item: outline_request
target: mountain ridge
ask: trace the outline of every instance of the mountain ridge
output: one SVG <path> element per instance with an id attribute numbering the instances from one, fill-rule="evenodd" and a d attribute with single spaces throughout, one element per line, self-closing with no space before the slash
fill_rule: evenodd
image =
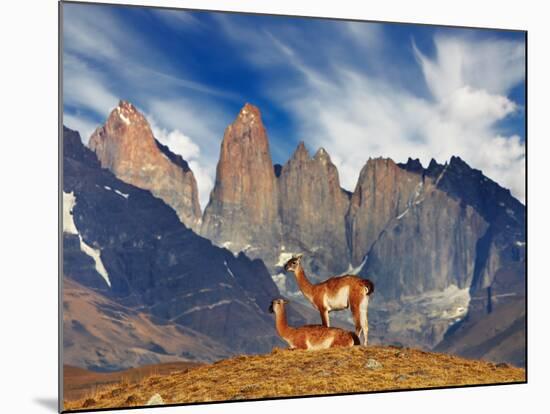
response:
<path id="1" fill-rule="evenodd" d="M 221 144 L 216 180 L 207 207 L 194 230 L 219 246 L 230 250 L 235 254 L 263 260 L 279 291 L 306 306 L 310 306 L 300 294 L 293 276 L 283 273 L 281 266 L 292 254 L 303 253 L 306 272 L 314 283 L 327 277 L 352 271 L 372 280 L 380 287 L 372 301 L 373 340 L 432 348 L 469 315 L 486 316 L 495 304 L 506 304 L 506 297 L 524 294 L 524 272 L 519 269 L 525 262 L 525 207 L 506 190 L 455 155 L 442 165 L 433 159 L 426 168 L 418 159 L 409 158 L 404 164 L 388 158 L 369 158 L 362 169 L 352 193 L 341 188 L 337 169 L 326 150 L 320 147 L 312 157 L 301 141 L 284 165 L 272 164 L 268 135 L 258 108 L 247 103 L 225 131 Z M 183 170 L 189 167 L 185 160 L 173 154 L 170 160 Z M 342 312 L 336 315 L 337 323 L 348 324 L 350 319 Z M 170 151 L 157 142 L 158 149 Z"/>

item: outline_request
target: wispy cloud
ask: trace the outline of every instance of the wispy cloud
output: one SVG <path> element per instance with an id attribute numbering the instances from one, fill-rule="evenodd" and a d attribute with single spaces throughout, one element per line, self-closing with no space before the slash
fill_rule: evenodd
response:
<path id="1" fill-rule="evenodd" d="M 82 115 L 77 114 L 75 115 L 67 113 L 63 113 L 63 124 L 68 127 L 79 132 L 82 140 L 86 145 L 89 139 L 89 138 L 95 130 L 100 125 L 87 117 Z"/>
<path id="2" fill-rule="evenodd" d="M 360 170 L 369 157 L 382 156 L 405 162 L 408 156 L 419 157 L 425 165 L 432 157 L 442 162 L 456 154 L 513 192 L 520 199 L 524 199 L 525 149 L 523 138 L 503 131 L 502 124 L 521 116 L 522 106 L 511 96 L 511 91 L 525 79 L 523 42 L 485 32 L 423 29 L 417 38 L 406 30 L 375 23 L 320 21 L 309 19 L 298 21 L 265 16 L 252 19 L 239 15 L 211 14 L 205 19 L 195 13 L 158 10 L 145 13 L 147 21 L 173 33 L 172 43 L 159 45 L 112 8 L 98 6 L 94 8 L 75 7 L 65 18 L 65 103 L 72 107 L 65 119 L 87 131 L 97 119 L 103 119 L 120 98 L 131 100 L 151 117 L 156 133 L 173 151 L 187 158 L 197 177 L 202 207 L 206 204 L 213 183 L 220 142 L 225 126 L 234 119 L 236 107 L 249 100 L 260 105 L 268 124 L 285 123 L 278 133 L 268 125 L 272 151 L 280 160 L 291 143 L 304 139 L 310 147 L 324 146 L 339 168 L 342 185 L 349 190 L 354 188 Z"/>
<path id="3" fill-rule="evenodd" d="M 165 24 L 177 31 L 193 30 L 202 28 L 203 26 L 202 22 L 198 19 L 190 12 L 183 10 L 159 9 L 152 9 L 151 12 L 155 17 L 159 19 Z"/>
<path id="4" fill-rule="evenodd" d="M 435 56 L 431 58 L 424 54 L 412 43 L 409 50 L 416 58 L 423 77 L 416 82 L 425 82 L 429 94 L 419 95 L 364 65 L 365 60 L 349 56 L 336 65 L 328 59 L 325 65 L 313 65 L 309 60 L 316 51 L 308 51 L 270 32 L 272 42 L 286 61 L 301 77 L 292 83 L 287 81 L 285 89 L 275 84 L 271 91 L 280 104 L 289 108 L 301 135 L 306 141 L 328 149 L 339 169 L 342 186 L 353 190 L 360 170 L 368 157 L 390 157 L 397 161 L 405 161 L 409 156 L 418 157 L 426 165 L 432 157 L 442 162 L 457 154 L 469 163 L 511 190 L 518 199 L 524 200 L 525 149 L 523 142 L 517 135 L 505 136 L 500 131 L 499 122 L 516 114 L 520 108 L 507 94 L 525 78 L 523 42 L 458 36 L 434 36 Z M 391 66 L 391 48 L 366 50 L 369 60 Z M 352 28 L 353 36 L 358 35 L 360 26 Z M 349 55 L 357 53 L 357 49 L 349 48 Z M 377 41 L 385 42 L 376 31 Z M 324 38 L 323 46 L 331 41 Z M 372 41 L 365 35 L 366 44 Z"/>
<path id="5" fill-rule="evenodd" d="M 522 42 L 498 39 L 481 39 L 462 36 L 436 35 L 434 39 L 435 49 L 435 57 L 430 59 L 423 54 L 413 42 L 413 50 L 421 66 L 428 86 L 434 97 L 441 101 L 458 89 L 465 86 L 478 90 L 483 90 L 490 94 L 505 95 L 525 77 L 524 69 L 525 50 Z"/>
<path id="6" fill-rule="evenodd" d="M 160 127 L 157 123 L 153 115 L 148 114 L 146 117 L 149 122 L 155 138 L 165 145 L 169 147 L 171 151 L 182 156 L 188 162 L 193 173 L 196 179 L 199 193 L 199 201 L 202 208 L 204 208 L 208 202 L 210 193 L 213 187 L 215 171 L 215 163 L 211 154 L 202 155 L 201 149 L 194 140 L 178 129 L 168 129 Z"/>
<path id="7" fill-rule="evenodd" d="M 216 88 L 192 78 L 181 65 L 176 67 L 171 60 L 172 56 L 151 45 L 149 39 L 125 20 L 120 18 L 113 7 L 73 5 L 65 5 L 64 29 L 64 124 L 80 131 L 85 144 L 97 125 L 97 119 L 103 122 L 121 98 L 130 100 L 145 113 L 157 138 L 171 149 L 188 161 L 197 179 L 201 206 L 206 205 L 213 184 L 220 141 L 225 127 L 230 122 L 232 114 L 225 109 L 224 104 L 227 100 L 240 102 L 241 98 L 236 94 Z M 183 30 L 185 26 L 200 30 L 202 23 L 189 13 L 160 10 L 150 10 L 151 15 L 174 29 Z"/>
<path id="8" fill-rule="evenodd" d="M 225 128 L 232 120 L 230 114 L 217 108 L 208 101 L 191 101 L 182 98 L 175 100 L 152 99 L 146 103 L 147 107 L 148 119 L 152 120 L 154 127 L 154 132 L 158 139 L 165 144 L 174 152 L 183 156 L 189 163 L 197 181 L 201 207 L 205 208 L 213 187 L 221 139 Z M 157 124 L 165 125 L 164 129 Z"/>
<path id="9" fill-rule="evenodd" d="M 101 73 L 90 68 L 88 64 L 76 57 L 68 53 L 64 55 L 63 70 L 63 89 L 64 103 L 70 105 L 88 109 L 106 117 L 110 109 L 117 105 L 118 99 L 108 86 L 108 82 Z"/>

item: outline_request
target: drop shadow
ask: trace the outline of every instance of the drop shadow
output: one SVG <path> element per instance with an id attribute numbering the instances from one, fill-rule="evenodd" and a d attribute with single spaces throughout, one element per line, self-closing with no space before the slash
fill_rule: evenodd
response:
<path id="1" fill-rule="evenodd" d="M 56 398 L 42 398 L 38 397 L 40 398 L 34 398 L 34 402 L 43 407 L 49 410 L 49 411 L 58 412 L 58 399 Z"/>

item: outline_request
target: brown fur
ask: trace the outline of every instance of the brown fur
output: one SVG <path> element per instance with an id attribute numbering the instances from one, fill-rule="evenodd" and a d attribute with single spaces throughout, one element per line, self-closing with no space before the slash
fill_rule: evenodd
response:
<path id="1" fill-rule="evenodd" d="M 358 338 L 362 331 L 367 345 L 368 324 L 363 328 L 361 324 L 361 302 L 374 291 L 374 285 L 370 280 L 361 278 L 355 275 L 346 275 L 333 277 L 317 284 L 310 283 L 306 276 L 303 268 L 300 262 L 301 256 L 300 255 L 289 260 L 284 267 L 285 270 L 294 272 L 298 284 L 302 292 L 315 307 L 319 310 L 323 326 L 330 327 L 329 311 L 339 310 L 350 308 L 353 316 L 355 327 L 355 333 Z M 331 306 L 331 301 L 338 296 L 340 291 L 348 287 L 348 293 L 344 303 L 338 304 L 341 306 Z M 365 310 L 364 318 L 368 321 L 367 312 L 367 307 Z"/>
<path id="2" fill-rule="evenodd" d="M 298 328 L 290 327 L 287 322 L 285 307 L 284 305 L 289 302 L 282 299 L 277 299 L 272 302 L 270 309 L 275 313 L 276 320 L 275 321 L 277 333 L 288 343 L 290 349 L 303 349 L 307 350 L 322 349 L 326 349 L 336 347 L 350 347 L 358 344 L 358 339 L 356 335 L 352 333 L 339 328 L 331 328 L 320 325 L 306 325 Z"/>

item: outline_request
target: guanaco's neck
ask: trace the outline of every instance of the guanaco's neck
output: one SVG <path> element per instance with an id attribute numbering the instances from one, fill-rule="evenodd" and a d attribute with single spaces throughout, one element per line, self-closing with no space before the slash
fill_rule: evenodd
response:
<path id="1" fill-rule="evenodd" d="M 276 329 L 278 333 L 281 337 L 285 338 L 291 329 L 288 325 L 286 314 L 286 310 L 285 310 L 284 306 L 280 306 L 275 314 Z"/>
<path id="2" fill-rule="evenodd" d="M 302 292 L 307 296 L 308 296 L 312 295 L 314 287 L 309 281 L 306 276 L 303 268 L 301 264 L 298 264 L 294 272 L 297 282 L 298 285 Z"/>

